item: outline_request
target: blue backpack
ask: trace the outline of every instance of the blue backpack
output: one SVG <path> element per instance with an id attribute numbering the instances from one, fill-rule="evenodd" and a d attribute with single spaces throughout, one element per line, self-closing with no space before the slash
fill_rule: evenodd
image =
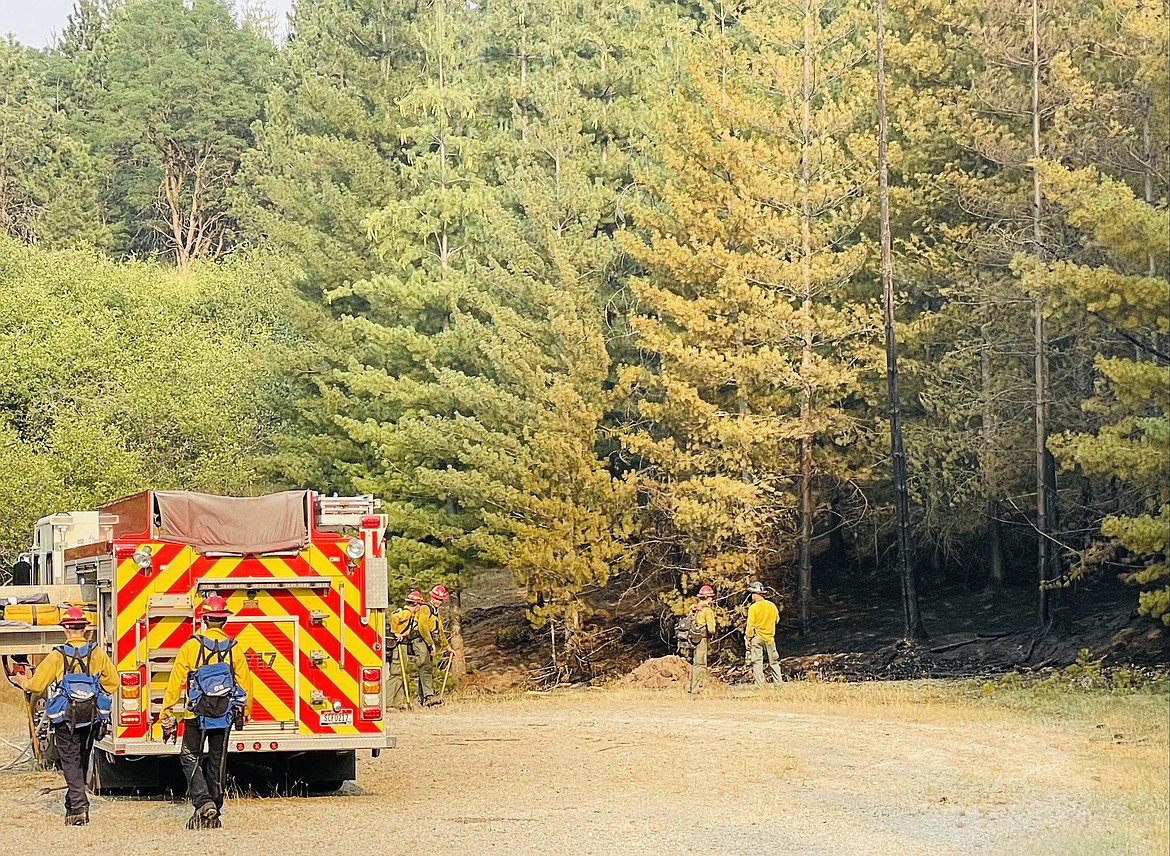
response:
<path id="1" fill-rule="evenodd" d="M 245 705 L 246 693 L 236 682 L 231 663 L 230 651 L 235 644 L 235 640 L 212 641 L 202 636 L 194 636 L 201 643 L 196 664 L 188 679 L 187 698 L 187 709 L 196 715 L 202 730 L 224 729 L 229 727 L 236 709 Z"/>
<path id="2" fill-rule="evenodd" d="M 78 648 L 68 645 L 59 646 L 55 648 L 63 657 L 63 677 L 51 687 L 45 703 L 45 713 L 53 727 L 68 725 L 71 729 L 96 725 L 100 731 L 109 724 L 111 713 L 111 697 L 101 685 L 100 676 L 91 674 L 91 659 L 94 646 L 88 643 Z"/>

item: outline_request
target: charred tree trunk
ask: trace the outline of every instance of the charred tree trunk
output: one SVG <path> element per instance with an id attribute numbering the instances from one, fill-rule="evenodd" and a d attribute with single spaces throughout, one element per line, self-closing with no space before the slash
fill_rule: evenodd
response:
<path id="1" fill-rule="evenodd" d="M 913 566 L 909 559 L 909 507 L 905 456 L 902 437 L 894 327 L 894 306 L 892 249 L 890 229 L 888 166 L 888 129 L 887 122 L 884 41 L 884 0 L 876 0 L 876 48 L 881 268 L 887 373 L 888 407 L 891 437 L 892 471 L 896 519 L 897 563 L 901 584 L 904 618 L 904 634 L 906 638 L 918 640 L 926 638 L 918 603 L 917 583 Z"/>
<path id="2" fill-rule="evenodd" d="M 1049 481 L 1047 477 L 1048 401 L 1048 372 L 1043 295 L 1037 295 L 1034 301 L 1035 427 L 1037 564 L 1039 591 L 1038 621 L 1044 625 L 1050 620 L 1050 600 L 1047 585 L 1050 563 L 1050 531 L 1049 514 L 1052 501 L 1049 497 Z M 1032 0 L 1031 40 L 1032 54 L 1031 114 L 1032 124 L 1032 154 L 1035 159 L 1041 156 L 1040 133 L 1040 76 L 1039 15 L 1038 0 Z M 1040 257 L 1042 253 L 1042 232 L 1041 215 L 1042 193 L 1039 169 L 1034 166 L 1032 172 L 1033 179 L 1032 224 L 1033 253 Z"/>
<path id="3" fill-rule="evenodd" d="M 811 544 L 812 534 L 812 485 L 813 469 L 812 446 L 812 383 L 811 378 L 813 335 L 812 320 L 811 221 L 812 217 L 810 194 L 811 170 L 810 163 L 811 133 L 812 63 L 812 8 L 807 0 L 804 5 L 801 141 L 801 268 L 803 298 L 802 303 L 802 350 L 801 367 L 802 385 L 800 411 L 802 430 L 800 445 L 799 508 L 799 623 L 801 636 L 808 632 L 811 619 L 812 581 Z"/>
<path id="4" fill-rule="evenodd" d="M 988 519 L 987 528 L 987 552 L 988 571 L 987 588 L 994 591 L 998 592 L 1003 590 L 1005 578 L 1004 569 L 1004 559 L 1002 531 L 999 502 L 994 499 L 989 499 L 987 514 Z"/>

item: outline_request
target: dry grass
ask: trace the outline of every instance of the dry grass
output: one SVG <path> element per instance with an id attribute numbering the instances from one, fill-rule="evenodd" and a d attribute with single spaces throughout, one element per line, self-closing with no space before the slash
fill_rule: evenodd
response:
<path id="1" fill-rule="evenodd" d="M 1168 762 L 1170 698 L 1162 691 L 1113 696 L 1103 692 L 1069 692 L 1051 686 L 994 688 L 939 682 L 853 684 L 800 681 L 762 690 L 718 686 L 696 699 L 677 689 L 650 691 L 625 687 L 454 698 L 441 707 L 393 715 L 390 724 L 401 748 L 359 764 L 359 788 L 332 799 L 231 799 L 223 831 L 215 833 L 218 853 L 338 852 L 337 829 L 346 830 L 347 840 L 394 842 L 398 850 L 433 849 L 437 841 L 446 852 L 625 854 L 786 852 L 838 856 L 999 854 L 1158 854 L 1168 853 Z M 109 799 L 97 805 L 85 842 L 94 851 L 165 853 L 182 844 L 185 806 Z M 35 799 L 35 788 L 60 782 L 52 773 L 0 774 L 0 812 L 13 830 L 37 830 L 45 851 L 82 834 L 57 828 L 58 795 Z M 14 693 L 0 690 L 0 736 L 16 740 L 24 723 Z"/>

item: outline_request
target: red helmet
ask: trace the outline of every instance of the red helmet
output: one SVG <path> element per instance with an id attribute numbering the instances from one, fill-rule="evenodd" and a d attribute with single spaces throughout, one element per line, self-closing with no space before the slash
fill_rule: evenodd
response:
<path id="1" fill-rule="evenodd" d="M 705 599 L 711 599 L 714 597 L 715 593 L 713 589 L 710 585 L 703 585 L 698 592 L 698 597 Z"/>
<path id="2" fill-rule="evenodd" d="M 429 595 L 432 600 L 442 604 L 447 601 L 449 597 L 448 589 L 441 584 L 437 584 L 430 590 Z"/>
<path id="3" fill-rule="evenodd" d="M 197 612 L 201 617 L 218 618 L 225 618 L 231 615 L 226 599 L 218 595 L 211 595 L 204 600 Z"/>
<path id="4" fill-rule="evenodd" d="M 62 614 L 60 624 L 65 627 L 83 627 L 88 626 L 89 622 L 83 610 L 77 607 L 71 607 Z"/>
<path id="5" fill-rule="evenodd" d="M 417 590 L 413 590 L 406 596 L 406 602 L 412 604 L 424 604 L 425 599 L 421 592 Z"/>

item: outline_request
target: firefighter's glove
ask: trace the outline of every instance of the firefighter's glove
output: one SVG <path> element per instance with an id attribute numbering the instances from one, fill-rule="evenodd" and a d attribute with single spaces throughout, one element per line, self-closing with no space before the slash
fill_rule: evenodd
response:
<path id="1" fill-rule="evenodd" d="M 160 723 L 162 734 L 164 744 L 168 742 L 177 743 L 178 722 L 175 717 L 168 715 L 161 718 Z"/>

